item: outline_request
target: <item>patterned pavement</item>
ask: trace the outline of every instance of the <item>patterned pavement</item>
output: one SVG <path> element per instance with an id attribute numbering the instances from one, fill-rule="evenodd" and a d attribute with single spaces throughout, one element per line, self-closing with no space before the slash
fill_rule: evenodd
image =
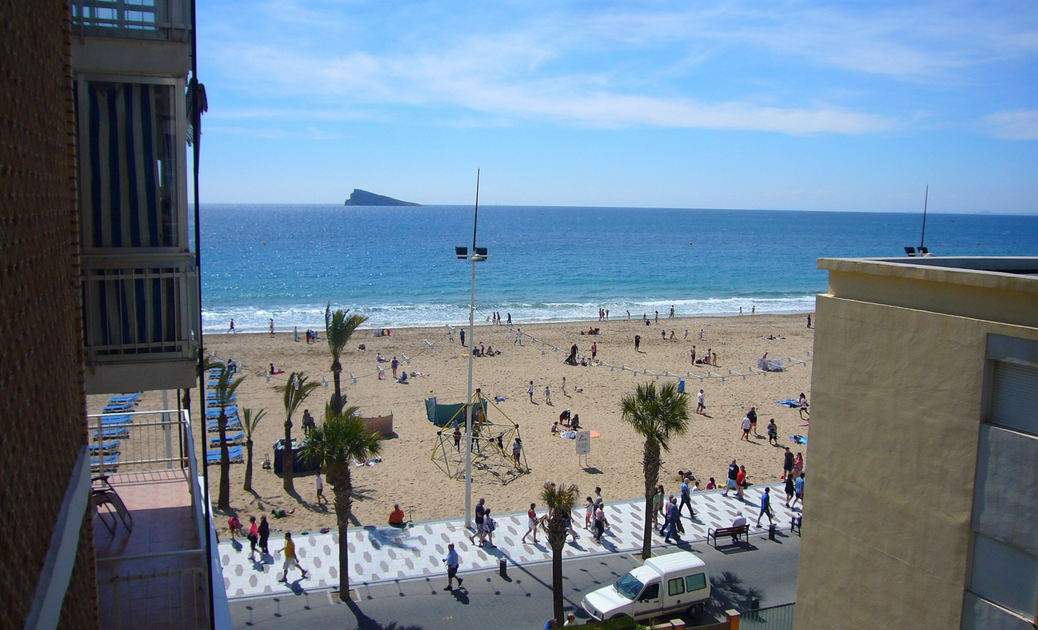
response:
<path id="1" fill-rule="evenodd" d="M 348 537 L 351 586 L 399 580 L 445 576 L 446 570 L 442 562 L 449 542 L 454 542 L 461 559 L 461 576 L 467 571 L 497 568 L 502 559 L 513 566 L 551 560 L 551 551 L 543 534 L 539 534 L 539 544 L 522 543 L 521 539 L 527 528 L 526 512 L 495 516 L 498 526 L 493 538 L 497 548 L 480 548 L 470 542 L 462 519 L 415 524 L 410 530 L 398 530 L 387 526 L 350 528 Z M 297 531 L 294 535 L 299 563 L 310 573 L 305 580 L 293 569 L 289 583 L 281 582 L 283 535 L 273 532 L 268 546 L 273 555 L 250 561 L 248 541 L 219 543 L 219 549 L 227 595 L 231 599 L 336 588 L 338 584 L 338 533 L 300 535 Z M 610 526 L 599 545 L 583 527 L 584 507 L 574 509 L 574 526 L 580 536 L 575 542 L 570 538 L 563 552 L 566 558 L 604 553 L 637 551 L 641 550 L 643 499 L 607 503 L 606 514 Z M 693 492 L 691 501 L 698 518 L 690 521 L 686 508 L 682 517 L 686 543 L 705 542 L 708 528 L 727 527 L 739 513 L 745 515 L 751 526 L 751 533 L 767 531 L 765 518 L 760 529 L 754 528 L 764 484 L 757 484 L 746 490 L 744 502 L 740 503 L 733 494 L 725 498 L 720 490 Z M 770 485 L 776 526 L 787 530 L 793 516 L 800 513 L 784 506 L 783 483 L 776 481 Z M 654 535 L 654 546 L 663 545 L 663 537 Z M 279 521 L 270 521 L 275 528 Z"/>

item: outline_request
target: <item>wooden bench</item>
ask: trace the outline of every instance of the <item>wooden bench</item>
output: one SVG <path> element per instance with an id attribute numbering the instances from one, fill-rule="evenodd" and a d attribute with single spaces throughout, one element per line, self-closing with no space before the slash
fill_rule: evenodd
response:
<path id="1" fill-rule="evenodd" d="M 718 536 L 722 538 L 728 536 L 732 537 L 732 545 L 739 541 L 735 540 L 739 536 L 746 536 L 748 539 L 749 525 L 745 525 L 713 529 L 713 528 L 708 529 L 708 545 L 713 538 L 713 545 L 716 549 Z"/>
<path id="2" fill-rule="evenodd" d="M 801 535 L 802 515 L 800 516 L 793 516 L 791 524 L 791 532 L 796 534 L 799 536 Z"/>

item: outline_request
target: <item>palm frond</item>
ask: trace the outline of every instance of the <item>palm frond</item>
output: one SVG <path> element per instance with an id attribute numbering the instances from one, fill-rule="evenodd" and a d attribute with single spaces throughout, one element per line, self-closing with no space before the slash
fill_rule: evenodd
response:
<path id="1" fill-rule="evenodd" d="M 302 372 L 293 372 L 288 379 L 283 396 L 283 403 L 286 414 L 286 421 L 291 421 L 292 417 L 305 400 L 316 388 L 320 387 L 320 383 L 312 383 L 308 382 L 308 377 Z"/>
<path id="2" fill-rule="evenodd" d="M 266 413 L 266 409 L 261 409 L 257 412 L 255 412 L 250 408 L 243 408 L 243 428 L 247 440 L 251 440 L 253 434 L 260 422 L 264 417 Z"/>

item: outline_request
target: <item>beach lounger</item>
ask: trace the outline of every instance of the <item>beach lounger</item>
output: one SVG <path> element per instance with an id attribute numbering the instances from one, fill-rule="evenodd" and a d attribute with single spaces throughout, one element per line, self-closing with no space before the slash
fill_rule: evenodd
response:
<path id="1" fill-rule="evenodd" d="M 116 451 L 115 453 L 101 457 L 93 456 L 90 458 L 91 462 L 91 468 L 94 470 L 113 471 L 117 469 L 119 460 L 121 453 Z"/>
<path id="2" fill-rule="evenodd" d="M 100 452 L 109 453 L 116 451 L 120 448 L 120 440 L 111 440 L 109 441 L 105 441 L 99 444 L 95 443 L 88 445 L 88 449 L 91 455 L 96 455 Z"/>
<path id="3" fill-rule="evenodd" d="M 132 402 L 136 403 L 143 394 L 140 392 L 129 394 L 120 394 L 111 396 L 108 401 L 108 404 L 120 404 L 128 402 Z"/>
<path id="4" fill-rule="evenodd" d="M 218 407 L 206 409 L 206 419 L 215 419 L 220 417 L 220 408 Z M 228 417 L 233 416 L 237 416 L 238 412 L 238 408 L 236 404 L 233 404 L 226 407 L 226 414 Z"/>
<path id="5" fill-rule="evenodd" d="M 236 433 L 227 435 L 227 440 L 228 444 L 238 444 L 245 440 L 245 435 L 243 431 L 240 431 Z M 210 448 L 218 447 L 220 442 L 219 436 L 209 438 Z"/>
<path id="6" fill-rule="evenodd" d="M 105 417 L 103 416 L 99 418 L 100 424 L 103 426 L 109 426 L 127 424 L 132 423 L 132 416 L 128 414 L 121 415 L 112 415 Z"/>
<path id="7" fill-rule="evenodd" d="M 113 438 L 118 438 L 122 439 L 129 438 L 129 430 L 128 426 L 118 426 L 104 427 L 100 430 L 100 434 L 104 439 Z M 93 439 L 96 440 L 99 436 L 99 430 L 95 428 L 92 433 Z"/>
<path id="8" fill-rule="evenodd" d="M 241 429 L 242 427 L 239 417 L 235 415 L 236 416 L 228 416 L 226 428 L 227 430 L 236 429 Z M 210 420 L 207 424 L 207 430 L 211 432 L 219 431 L 218 420 Z"/>
<path id="9" fill-rule="evenodd" d="M 244 449 L 240 446 L 233 446 L 228 449 L 229 458 L 232 463 L 244 461 Z M 207 464 L 219 464 L 221 461 L 221 454 L 219 450 L 207 451 Z"/>
<path id="10" fill-rule="evenodd" d="M 131 410 L 135 407 L 136 403 L 132 401 L 122 403 L 108 404 L 102 409 L 102 413 L 118 413 Z"/>
<path id="11" fill-rule="evenodd" d="M 215 392 L 208 392 L 206 398 L 206 402 L 208 407 L 219 406 L 220 402 L 224 402 L 228 404 L 236 402 L 237 398 L 236 394 L 233 394 L 225 399 L 221 399 Z"/>

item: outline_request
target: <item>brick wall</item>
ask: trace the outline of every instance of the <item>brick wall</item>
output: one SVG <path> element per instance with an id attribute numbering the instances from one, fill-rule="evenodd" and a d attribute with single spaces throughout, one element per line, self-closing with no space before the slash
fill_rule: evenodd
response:
<path id="1" fill-rule="evenodd" d="M 0 2 L 0 160 L 0 393 L 0 543 L 5 568 L 0 574 L 0 628 L 23 628 L 79 447 L 85 442 L 85 428 L 80 316 L 77 301 L 77 226 L 75 202 L 75 164 L 68 8 L 63 0 L 17 0 Z M 80 528 L 80 545 L 71 586 L 62 607 L 62 628 L 97 628 L 96 588 L 93 573 L 92 521 L 87 517 Z"/>

